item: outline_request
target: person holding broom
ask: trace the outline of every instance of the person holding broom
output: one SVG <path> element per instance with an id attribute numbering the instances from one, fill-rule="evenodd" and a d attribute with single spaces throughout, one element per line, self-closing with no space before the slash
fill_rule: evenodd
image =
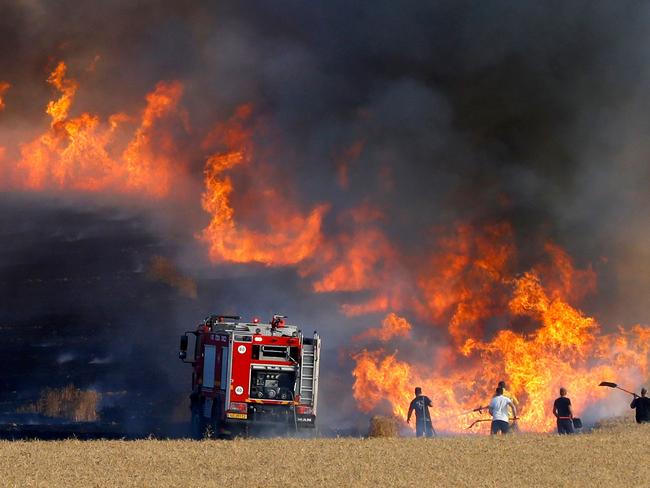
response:
<path id="1" fill-rule="evenodd" d="M 429 409 L 432 405 L 431 400 L 426 396 L 422 395 L 422 391 L 421 387 L 415 387 L 415 397 L 410 404 L 407 416 L 407 423 L 410 423 L 411 415 L 415 410 L 416 424 L 416 436 L 420 437 L 424 436 L 429 437 L 433 437 L 433 431 Z"/>

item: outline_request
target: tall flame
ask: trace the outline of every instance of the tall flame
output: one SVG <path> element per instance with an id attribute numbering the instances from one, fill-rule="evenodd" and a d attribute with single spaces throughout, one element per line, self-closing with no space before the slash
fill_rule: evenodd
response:
<path id="1" fill-rule="evenodd" d="M 511 227 L 506 223 L 487 225 L 482 232 L 475 232 L 471 226 L 462 224 L 457 225 L 452 235 L 440 238 L 438 245 L 440 252 L 433 254 L 429 260 L 428 266 L 432 270 L 421 277 L 419 284 L 423 292 L 425 301 L 434 321 L 449 320 L 449 333 L 457 345 L 463 343 L 467 338 L 482 334 L 485 320 L 503 311 L 505 295 L 504 288 L 508 283 L 508 268 L 514 259 L 515 251 L 512 241 L 513 233 Z"/>
<path id="2" fill-rule="evenodd" d="M 387 237 L 380 224 L 385 220 L 384 214 L 377 208 L 367 203 L 363 203 L 342 213 L 339 217 L 340 231 L 329 236 L 323 243 L 316 259 L 301 268 L 301 274 L 313 278 L 312 287 L 316 293 L 349 292 L 358 292 L 364 297 L 359 301 L 342 303 L 340 309 L 343 314 L 350 316 L 357 316 L 377 312 L 385 312 L 392 308 L 401 308 L 409 301 L 406 297 L 409 293 L 408 287 L 397 287 L 393 284 L 402 271 L 399 261 L 399 253 Z"/>
<path id="3" fill-rule="evenodd" d="M 355 337 L 354 340 L 359 340 L 373 338 L 377 339 L 382 342 L 387 342 L 396 337 L 406 337 L 410 334 L 412 327 L 410 323 L 403 317 L 401 317 L 394 313 L 389 313 L 384 319 L 380 328 L 370 328 L 363 333 Z"/>
<path id="4" fill-rule="evenodd" d="M 274 151 L 258 143 L 269 133 L 249 103 L 239 106 L 230 118 L 217 124 L 212 132 L 190 131 L 189 117 L 181 105 L 184 88 L 179 81 L 161 81 L 147 94 L 141 110 L 117 111 L 107 116 L 75 110 L 76 97 L 84 88 L 68 74 L 67 64 L 59 62 L 46 80 L 56 93 L 44 108 L 48 122 L 13 147 L 0 146 L 2 189 L 97 192 L 137 195 L 155 199 L 171 198 L 174 179 L 186 175 L 187 157 L 180 149 L 178 135 L 203 137 L 201 148 L 210 155 L 205 163 L 200 203 L 210 222 L 195 237 L 205 244 L 212 263 L 257 263 L 267 266 L 292 266 L 314 294 L 334 294 L 341 313 L 352 318 L 381 313 L 381 324 L 355 336 L 354 394 L 363 411 L 386 408 L 403 417 L 414 385 L 422 386 L 434 399 L 434 414 L 437 426 L 460 432 L 476 414 L 458 415 L 488 402 L 499 379 L 507 381 L 509 389 L 521 399 L 521 428 L 542 432 L 552 429 L 550 406 L 560 384 L 568 388 L 577 411 L 602 407 L 605 391 L 593 387 L 602 379 L 626 377 L 631 381 L 643 381 L 649 374 L 650 327 L 640 325 L 607 333 L 596 320 L 579 309 L 583 299 L 596 289 L 596 275 L 591 266 L 578 270 L 567 252 L 555 243 L 546 243 L 531 266 L 521 266 L 532 254 L 517 248 L 514 229 L 508 222 L 496 222 L 480 227 L 460 222 L 451 229 L 438 228 L 436 245 L 420 252 L 421 242 L 411 244 L 389 232 L 390 202 L 370 203 L 370 195 L 348 191 L 358 175 L 355 165 L 370 157 L 364 138 L 334 153 L 332 190 L 346 195 L 334 209 L 352 200 L 356 203 L 332 216 L 329 204 L 301 204 L 300 189 L 274 162 Z M 163 261 L 152 266 L 158 279 L 196 294 L 196 290 Z M 384 192 L 394 191 L 397 180 L 389 167 L 377 162 L 376 186 Z M 4 109 L 9 82 L 0 82 L 0 112 Z M 91 76 L 100 57 L 96 57 L 86 72 Z"/>
<path id="5" fill-rule="evenodd" d="M 103 123 L 98 115 L 86 112 L 71 118 L 70 113 L 79 85 L 75 80 L 67 77 L 67 66 L 61 61 L 49 76 L 48 81 L 60 94 L 58 98 L 48 102 L 45 112 L 51 117 L 50 128 L 30 142 L 20 145 L 21 158 L 16 163 L 13 177 L 16 187 L 34 190 L 53 189 L 71 189 L 81 191 L 112 190 L 118 192 L 133 192 L 159 197 L 168 195 L 172 168 L 170 161 L 173 145 L 169 135 L 164 132 L 155 134 L 156 123 L 175 113 L 182 93 L 182 86 L 179 82 L 159 83 L 153 92 L 146 96 L 147 105 L 142 114 L 140 124 L 133 137 L 124 150 L 120 152 L 120 140 L 117 136 L 121 126 L 132 119 L 124 113 L 116 113 L 108 117 L 107 123 Z"/>
<path id="6" fill-rule="evenodd" d="M 49 102 L 46 108 L 46 113 L 51 116 L 52 120 L 51 125 L 53 126 L 66 120 L 75 95 L 78 88 L 78 83 L 74 80 L 66 77 L 67 66 L 61 61 L 56 67 L 47 80 L 47 82 L 55 87 L 61 94 L 57 100 L 53 100 Z"/>
<path id="7" fill-rule="evenodd" d="M 328 206 L 320 204 L 307 213 L 302 213 L 287 195 L 288 184 L 281 188 L 265 183 L 261 176 L 269 172 L 269 167 L 255 160 L 252 139 L 253 131 L 247 125 L 252 113 L 251 105 L 242 105 L 225 124 L 220 124 L 210 136 L 225 146 L 225 151 L 213 154 L 207 161 L 205 172 L 205 191 L 202 198 L 202 206 L 212 217 L 208 226 L 203 231 L 201 237 L 208 245 L 210 258 L 214 261 L 227 261 L 237 263 L 256 262 L 271 266 L 292 265 L 299 263 L 312 255 L 321 242 L 321 223 Z M 260 180 L 259 187 L 249 193 L 248 197 L 255 202 L 256 211 L 263 221 L 264 232 L 243 226 L 235 220 L 235 210 L 231 202 L 234 189 L 231 177 L 226 173 L 242 167 L 255 170 Z"/>
<path id="8" fill-rule="evenodd" d="M 146 96 L 147 105 L 143 112 L 140 124 L 135 132 L 134 136 L 122 156 L 126 168 L 128 188 L 134 191 L 144 190 L 158 197 L 164 196 L 169 192 L 173 167 L 170 152 L 173 152 L 173 141 L 170 135 L 165 133 L 160 134 L 158 140 L 154 139 L 155 134 L 156 122 L 176 112 L 183 92 L 183 85 L 177 81 L 171 82 L 160 82 L 156 85 L 155 90 Z M 157 150 L 158 146 L 168 150 L 165 151 Z"/>
<path id="9" fill-rule="evenodd" d="M 476 233 L 471 227 L 457 228 L 453 239 L 440 239 L 441 255 L 435 255 L 432 262 L 439 266 L 433 276 L 423 278 L 420 283 L 434 322 L 446 319 L 450 346 L 428 346 L 412 337 L 401 343 L 411 359 L 400 359 L 399 351 L 387 352 L 384 347 L 374 350 L 364 349 L 355 354 L 354 393 L 362 409 L 368 411 L 388 404 L 395 415 L 403 417 L 414 386 L 421 386 L 434 397 L 433 418 L 439 427 L 455 431 L 464 430 L 473 414 L 458 415 L 488 403 L 499 380 L 506 380 L 509 388 L 521 401 L 520 422 L 523 430 L 546 431 L 553 429 L 554 419 L 549 411 L 561 385 L 567 388 L 578 413 L 598 405 L 608 392 L 595 387 L 601 379 L 624 377 L 631 381 L 643 381 L 649 375 L 650 328 L 637 325 L 628 330 L 620 329 L 615 333 L 603 333 L 597 321 L 569 304 L 567 300 L 581 295 L 596 285 L 592 269 L 576 270 L 569 256 L 556 245 L 548 244 L 545 248 L 549 262 L 535 267 L 518 277 L 507 272 L 514 253 L 507 226 L 493 226 Z M 391 336 L 385 330 L 393 321 L 389 315 L 374 335 L 379 338 Z M 529 323 L 528 332 L 517 332 L 512 325 L 517 322 Z M 499 321 L 501 325 L 487 329 L 488 319 Z"/>

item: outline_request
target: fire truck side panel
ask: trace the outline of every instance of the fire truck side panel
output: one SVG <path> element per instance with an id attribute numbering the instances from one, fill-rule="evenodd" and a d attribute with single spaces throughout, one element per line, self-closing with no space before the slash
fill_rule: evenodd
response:
<path id="1" fill-rule="evenodd" d="M 231 376 L 230 393 L 229 397 L 231 402 L 245 402 L 249 397 L 249 391 L 251 364 L 251 354 L 252 346 L 250 342 L 233 341 L 233 358 L 231 370 L 232 372 Z"/>
<path id="2" fill-rule="evenodd" d="M 228 347 L 227 336 L 221 336 L 214 334 L 205 333 L 200 336 L 201 344 L 201 353 L 195 365 L 195 381 L 200 390 L 201 396 L 208 398 L 214 398 L 222 387 L 224 382 L 222 365 L 227 355 Z"/>
<path id="3" fill-rule="evenodd" d="M 204 348 L 204 358 L 203 362 L 204 366 L 203 379 L 203 389 L 213 389 L 215 382 L 216 356 L 217 357 L 216 349 L 216 345 L 212 344 L 206 344 Z"/>
<path id="4" fill-rule="evenodd" d="M 218 337 L 213 334 L 202 334 L 202 360 L 198 362 L 197 374 L 203 396 L 213 397 L 215 392 L 215 386 L 218 386 L 217 379 L 219 376 L 221 357 L 221 344 Z"/>
<path id="5" fill-rule="evenodd" d="M 221 349 L 221 354 L 219 367 L 220 373 L 220 377 L 219 384 L 220 390 L 226 392 L 229 388 L 229 378 L 230 358 L 230 354 L 231 348 L 224 344 Z"/>

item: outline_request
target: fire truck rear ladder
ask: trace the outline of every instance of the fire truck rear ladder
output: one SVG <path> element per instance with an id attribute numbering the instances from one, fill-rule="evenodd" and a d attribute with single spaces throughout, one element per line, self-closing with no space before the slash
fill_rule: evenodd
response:
<path id="1" fill-rule="evenodd" d="M 316 406 L 316 395 L 318 383 L 318 364 L 320 348 L 319 339 L 316 333 L 312 344 L 303 344 L 301 355 L 300 388 L 300 403 L 312 406 L 315 412 Z"/>

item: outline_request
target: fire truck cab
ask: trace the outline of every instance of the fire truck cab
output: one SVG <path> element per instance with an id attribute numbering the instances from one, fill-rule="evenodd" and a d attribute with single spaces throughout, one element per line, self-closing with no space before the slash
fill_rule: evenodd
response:
<path id="1" fill-rule="evenodd" d="M 193 435 L 199 438 L 204 436 L 209 426 L 216 436 L 254 433 L 256 427 L 273 427 L 290 430 L 315 427 L 317 412 L 320 340 L 316 331 L 312 337 L 304 337 L 299 328 L 285 323 L 286 316 L 275 315 L 269 324 L 261 324 L 256 318 L 251 322 L 240 322 L 240 316 L 210 315 L 192 331 L 187 331 L 181 336 L 179 358 L 192 366 L 192 392 L 190 396 Z M 191 337 L 193 341 L 194 356 L 189 359 L 187 353 Z"/>

